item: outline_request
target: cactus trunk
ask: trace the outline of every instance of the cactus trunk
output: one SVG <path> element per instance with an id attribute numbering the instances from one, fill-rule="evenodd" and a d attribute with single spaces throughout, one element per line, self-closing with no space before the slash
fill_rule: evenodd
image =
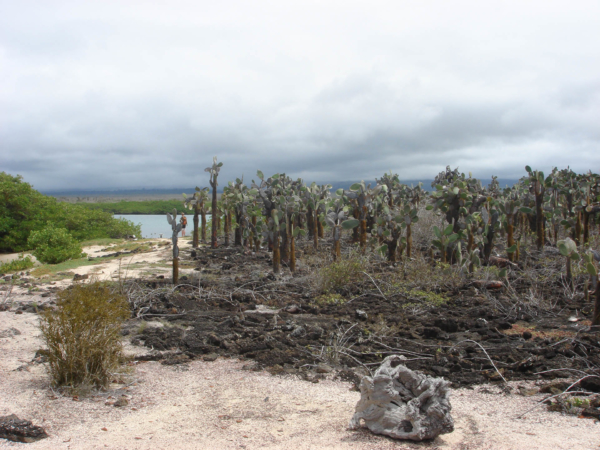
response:
<path id="1" fill-rule="evenodd" d="M 194 211 L 193 223 L 194 225 L 193 238 L 193 242 L 192 244 L 193 248 L 198 248 L 199 244 L 199 212 L 196 204 Z"/>
<path id="2" fill-rule="evenodd" d="M 351 242 L 354 243 L 359 242 L 360 238 L 360 231 L 358 227 L 354 227 L 352 231 L 352 238 Z M 360 219 L 359 210 L 356 206 L 353 210 L 353 217 L 356 219 Z"/>
<path id="3" fill-rule="evenodd" d="M 229 246 L 229 242 L 230 226 L 231 216 L 229 211 L 228 213 L 224 215 L 224 244 L 225 246 Z"/>
<path id="4" fill-rule="evenodd" d="M 363 252 L 366 251 L 367 231 L 367 223 L 366 219 L 362 219 L 360 222 L 360 238 L 359 236 L 360 247 Z"/>
<path id="5" fill-rule="evenodd" d="M 412 250 L 412 235 L 411 224 L 407 224 L 406 245 L 406 254 L 408 258 L 411 258 Z"/>
<path id="6" fill-rule="evenodd" d="M 468 235 L 467 250 L 466 248 L 468 254 L 473 248 L 474 246 L 474 235 L 471 226 L 469 226 L 468 231 Z"/>
<path id="7" fill-rule="evenodd" d="M 582 211 L 583 215 L 583 245 L 588 244 L 589 240 L 589 229 L 590 215 L 585 209 Z"/>
<path id="8" fill-rule="evenodd" d="M 319 248 L 318 235 L 318 229 L 317 231 L 318 225 L 317 226 L 318 220 L 316 216 L 317 215 L 316 211 L 314 211 L 313 224 L 312 232 L 314 249 L 318 249 Z"/>
<path id="9" fill-rule="evenodd" d="M 282 230 L 281 232 L 280 247 L 280 256 L 281 260 L 285 262 L 289 262 L 290 256 L 290 243 L 289 234 L 286 230 Z"/>
<path id="10" fill-rule="evenodd" d="M 600 280 L 596 283 L 595 296 L 595 303 L 593 316 L 591 325 L 594 327 L 600 327 Z"/>
<path id="11" fill-rule="evenodd" d="M 207 226 L 206 215 L 204 211 L 202 211 L 201 214 L 201 235 L 203 243 L 206 243 L 207 238 L 206 237 L 206 230 Z"/>
<path id="12" fill-rule="evenodd" d="M 258 252 L 260 247 L 260 240 L 258 236 L 256 236 L 254 232 L 252 234 L 253 238 L 253 242 L 251 239 L 250 245 L 254 244 L 255 251 Z M 254 230 L 257 224 L 257 218 L 256 216 L 252 216 L 251 222 L 253 226 Z"/>
<path id="13" fill-rule="evenodd" d="M 177 285 L 179 280 L 178 279 L 179 258 L 173 258 L 172 274 L 173 282 L 174 285 Z"/>
<path id="14" fill-rule="evenodd" d="M 388 250 L 387 260 L 390 262 L 396 262 L 397 248 L 398 240 L 396 239 L 391 239 L 393 240 L 387 242 Z"/>
<path id="15" fill-rule="evenodd" d="M 237 223 L 234 233 L 234 245 L 237 246 L 241 246 L 242 244 L 242 229 L 240 225 L 238 224 Z"/>
<path id="16" fill-rule="evenodd" d="M 493 242 L 495 234 L 494 228 L 492 224 L 488 229 L 487 236 L 486 234 L 487 241 L 484 245 L 484 259 L 487 263 L 489 261 L 493 247 Z"/>
<path id="17" fill-rule="evenodd" d="M 242 214 L 238 213 L 236 209 L 235 217 L 236 219 L 236 227 L 234 233 L 234 240 L 235 238 L 234 245 L 237 246 L 242 246 L 243 229 L 242 228 L 243 222 L 242 218 Z"/>
<path id="18" fill-rule="evenodd" d="M 290 271 L 295 273 L 296 269 L 296 262 L 295 243 L 295 239 L 292 235 L 290 238 Z"/>
<path id="19" fill-rule="evenodd" d="M 219 218 L 217 212 L 217 197 L 216 182 L 213 186 L 212 193 L 211 218 L 211 248 L 217 248 L 217 238 L 218 222 Z"/>
<path id="20" fill-rule="evenodd" d="M 538 251 L 542 251 L 544 244 L 544 224 L 543 207 L 544 189 L 540 182 L 536 181 L 535 191 L 536 213 L 536 227 L 537 239 L 536 243 Z"/>
<path id="21" fill-rule="evenodd" d="M 571 288 L 573 288 L 572 266 L 572 265 L 570 256 L 566 256 L 566 275 L 567 285 Z"/>
<path id="22" fill-rule="evenodd" d="M 277 231 L 273 234 L 275 235 L 273 245 L 272 254 L 272 258 L 273 272 L 277 274 L 278 273 L 280 272 L 280 254 L 279 241 L 279 237 Z"/>
<path id="23" fill-rule="evenodd" d="M 515 243 L 514 236 L 513 215 L 508 213 L 507 218 L 507 243 L 508 247 L 512 247 Z M 513 251 L 512 253 L 508 253 L 508 258 L 510 262 L 514 261 L 514 258 L 515 254 Z"/>

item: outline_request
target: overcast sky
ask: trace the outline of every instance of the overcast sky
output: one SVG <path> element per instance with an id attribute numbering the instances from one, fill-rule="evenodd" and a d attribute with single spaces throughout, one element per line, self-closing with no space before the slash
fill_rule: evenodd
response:
<path id="1" fill-rule="evenodd" d="M 526 164 L 543 170 L 570 165 L 576 172 L 600 171 L 600 1 L 540 1 L 427 1 L 278 0 L 270 1 L 132 1 L 0 0 L 0 171 L 21 175 L 37 189 L 102 189 L 207 186 L 208 178 L 204 170 L 216 155 L 222 163 L 221 184 L 243 175 L 249 182 L 260 168 L 267 175 L 279 172 L 316 182 L 373 179 L 390 170 L 404 179 L 430 179 L 448 164 L 484 179 L 494 174 L 504 178 L 520 178 Z"/>

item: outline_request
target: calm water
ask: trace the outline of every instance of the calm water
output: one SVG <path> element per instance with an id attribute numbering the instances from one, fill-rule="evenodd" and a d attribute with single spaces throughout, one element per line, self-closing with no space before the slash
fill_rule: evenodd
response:
<path id="1" fill-rule="evenodd" d="M 172 229 L 167 220 L 166 214 L 156 215 L 124 215 L 114 214 L 114 218 L 122 218 L 131 221 L 135 224 L 141 224 L 143 238 L 159 238 L 162 233 L 162 238 L 170 238 L 172 235 Z M 188 222 L 186 229 L 186 235 L 191 235 L 193 232 L 193 214 L 191 215 L 186 215 Z M 207 213 L 207 221 L 211 218 Z M 178 215 L 177 219 L 179 223 L 180 216 Z"/>

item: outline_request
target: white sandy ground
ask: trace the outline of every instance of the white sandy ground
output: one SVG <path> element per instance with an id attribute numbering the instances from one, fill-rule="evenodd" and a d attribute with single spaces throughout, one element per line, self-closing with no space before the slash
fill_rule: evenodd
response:
<path id="1" fill-rule="evenodd" d="M 349 383 L 327 380 L 314 384 L 289 376 L 272 376 L 267 373 L 242 370 L 243 361 L 219 358 L 216 362 L 194 361 L 186 365 L 169 366 L 154 362 L 137 363 L 131 367 L 128 385 L 111 385 L 111 391 L 79 399 L 60 395 L 52 390 L 44 364 L 31 363 L 37 349 L 42 347 L 37 314 L 0 311 L 0 333 L 13 328 L 22 333 L 0 339 L 0 415 L 15 414 L 45 428 L 50 437 L 32 444 L 22 444 L 0 439 L 0 448 L 63 449 L 287 449 L 481 449 L 500 450 L 504 449 L 553 450 L 600 449 L 600 423 L 547 411 L 541 405 L 519 418 L 522 413 L 535 407 L 543 396 L 524 397 L 515 394 L 505 395 L 497 386 L 480 386 L 473 389 L 452 390 L 451 400 L 455 431 L 427 443 L 402 442 L 371 434 L 368 430 L 349 430 L 347 426 L 360 394 L 349 390 Z M 18 302 L 45 303 L 53 298 L 15 293 L 12 299 Z M 136 255 L 141 260 L 164 259 L 167 251 L 161 250 L 155 254 Z M 125 341 L 126 353 L 143 355 L 148 349 L 132 346 Z M 124 393 L 130 404 L 120 408 L 111 405 Z M 118 264 L 102 270 L 107 278 L 114 275 Z M 81 275 L 93 265 L 74 270 Z M 512 387 L 533 385 L 514 382 Z"/>
<path id="2" fill-rule="evenodd" d="M 149 267 L 139 266 L 139 264 L 172 263 L 172 246 L 155 246 L 155 250 L 143 253 L 126 254 L 119 257 L 96 264 L 77 267 L 68 271 L 75 274 L 92 276 L 101 281 L 108 280 L 129 279 L 139 277 L 148 271 Z M 116 252 L 106 246 L 95 245 L 83 247 L 83 251 L 90 257 L 102 257 Z M 171 269 L 167 267 L 151 267 L 152 272 L 156 274 L 162 274 L 166 277 L 171 277 Z M 13 253 L 9 254 L 0 254 L 0 263 L 9 262 L 19 257 L 22 253 Z M 69 278 L 51 283 L 56 287 L 68 287 L 72 282 Z M 16 295 L 24 294 L 28 289 L 15 286 L 11 292 Z M 191 241 L 179 239 L 179 248 L 191 246 Z M 161 239 L 157 238 L 147 242 L 157 244 L 161 242 L 171 243 L 171 239 Z M 182 276 L 194 270 L 186 269 L 179 268 L 179 275 Z M 28 255 L 35 259 L 32 255 L 25 252 L 24 256 Z M 0 292 L 0 302 L 3 297 Z"/>

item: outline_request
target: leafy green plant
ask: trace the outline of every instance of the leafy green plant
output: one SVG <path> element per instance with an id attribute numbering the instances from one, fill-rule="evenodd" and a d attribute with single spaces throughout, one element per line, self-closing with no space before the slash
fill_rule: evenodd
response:
<path id="1" fill-rule="evenodd" d="M 83 256 L 81 246 L 65 228 L 55 228 L 51 222 L 43 230 L 32 232 L 28 240 L 28 245 L 34 249 L 32 253 L 41 263 L 56 264 L 72 259 L 76 259 Z"/>
<path id="2" fill-rule="evenodd" d="M 130 316 L 129 307 L 125 297 L 112 291 L 108 284 L 99 282 L 88 284 L 79 284 L 58 293 L 56 309 L 44 311 L 41 316 L 40 325 L 43 340 L 47 347 L 48 369 L 54 385 L 75 387 L 83 385 L 89 385 L 97 387 L 106 387 L 113 377 L 122 359 L 121 323 Z"/>

